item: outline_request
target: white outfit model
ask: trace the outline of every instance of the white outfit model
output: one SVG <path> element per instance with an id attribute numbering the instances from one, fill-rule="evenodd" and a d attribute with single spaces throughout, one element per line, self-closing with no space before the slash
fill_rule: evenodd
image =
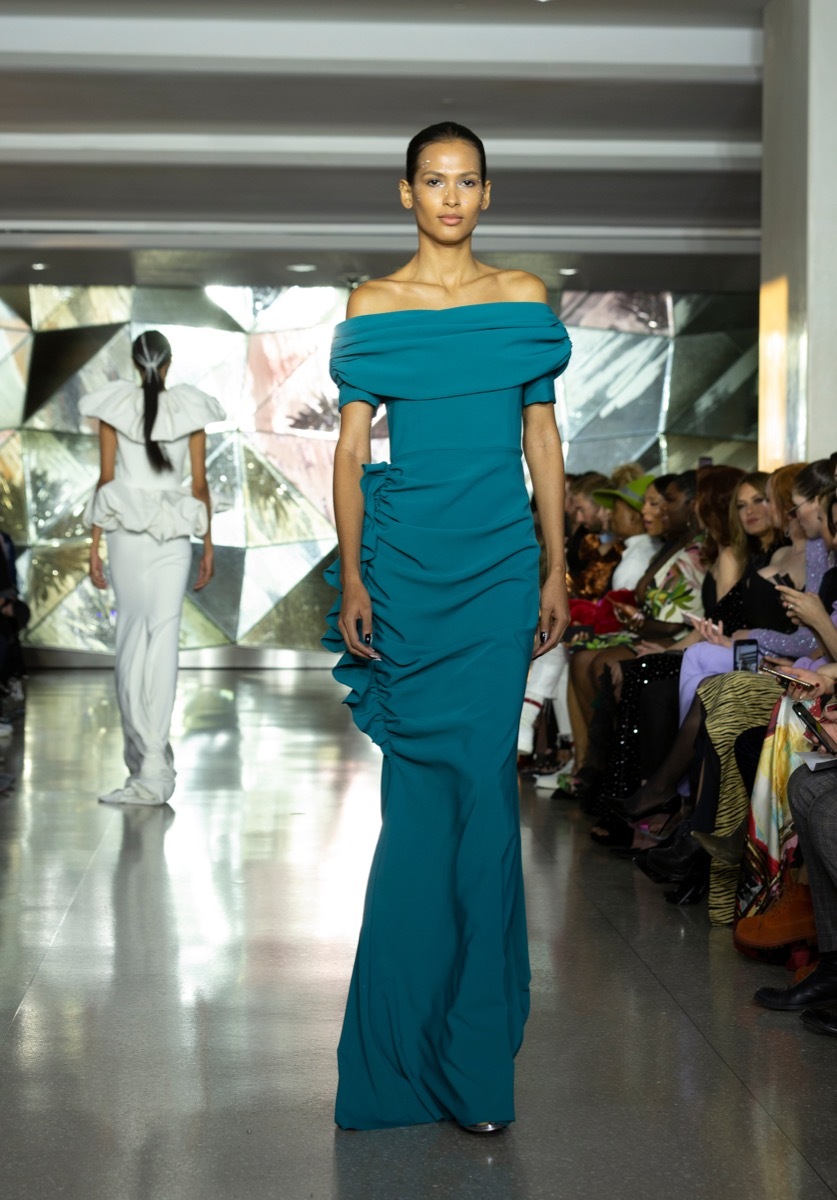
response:
<path id="1" fill-rule="evenodd" d="M 180 618 L 191 560 L 191 536 L 202 537 L 208 530 L 207 506 L 181 486 L 191 434 L 225 418 L 218 401 L 188 384 L 161 391 L 151 439 L 161 444 L 173 468 L 157 472 L 148 460 L 143 431 L 144 396 L 142 386 L 119 381 L 83 399 L 79 409 L 84 416 L 101 420 L 116 429 L 117 449 L 114 479 L 96 490 L 85 513 L 88 524 L 100 526 L 107 535 L 110 574 L 116 598 L 116 690 L 123 726 L 125 759 L 129 773 L 124 787 L 100 798 L 106 802 L 163 805 L 173 796 L 175 775 L 169 733 L 176 690 Z"/>

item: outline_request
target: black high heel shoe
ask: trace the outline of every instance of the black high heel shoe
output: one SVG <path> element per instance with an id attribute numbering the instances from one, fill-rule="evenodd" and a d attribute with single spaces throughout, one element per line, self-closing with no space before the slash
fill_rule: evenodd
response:
<path id="1" fill-rule="evenodd" d="M 628 823 L 634 824 L 660 814 L 674 815 L 683 806 L 683 797 L 677 793 L 664 802 L 642 810 L 636 813 L 626 809 L 622 801 L 615 798 L 601 797 L 601 802 L 608 810 Z"/>

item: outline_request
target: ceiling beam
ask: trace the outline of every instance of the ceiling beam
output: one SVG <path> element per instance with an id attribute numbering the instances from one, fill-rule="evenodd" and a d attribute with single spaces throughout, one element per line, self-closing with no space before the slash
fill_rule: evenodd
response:
<path id="1" fill-rule="evenodd" d="M 40 250 L 59 249 L 115 249 L 268 250 L 370 252 L 396 251 L 410 253 L 415 249 L 415 230 L 411 221 L 330 223 L 189 221 L 72 221 L 0 219 L 0 248 Z M 494 224 L 486 217 L 476 234 L 476 252 L 545 252 L 707 255 L 759 254 L 760 230 L 753 227 L 681 227 L 638 225 Z"/>
<path id="2" fill-rule="evenodd" d="M 611 25 L 444 24 L 443 33 L 437 22 L 290 21 L 160 17 L 61 17 L 57 16 L 0 16 L 0 68 L 172 72 L 197 71 L 378 76 L 523 78 L 552 80 L 579 79 L 759 82 L 762 69 L 762 33 L 754 29 Z"/>
<path id="3" fill-rule="evenodd" d="M 369 135 L 365 136 L 198 133 L 115 133 L 91 131 L 87 132 L 0 132 L 0 163 L 123 164 L 156 166 L 183 165 L 260 166 L 274 167 L 315 166 L 402 169 L 404 138 Z M 747 171 L 759 171 L 761 163 L 761 145 L 757 142 L 677 139 L 616 139 L 492 138 L 485 141 L 491 167 L 520 170 Z"/>

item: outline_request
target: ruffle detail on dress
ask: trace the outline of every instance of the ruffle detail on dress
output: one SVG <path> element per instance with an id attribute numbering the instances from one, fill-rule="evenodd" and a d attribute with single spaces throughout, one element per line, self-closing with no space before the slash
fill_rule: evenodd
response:
<path id="1" fill-rule="evenodd" d="M 187 384 L 179 384 L 169 390 L 165 389 L 159 393 L 157 417 L 152 432 L 152 440 L 159 442 L 172 442 L 204 428 L 208 424 L 224 421 L 226 414 L 216 399 L 197 388 Z M 145 440 L 143 429 L 143 391 L 138 385 L 125 381 L 117 381 L 83 398 L 78 408 L 84 417 L 103 420 L 132 441 L 143 444 Z"/>
<path id="2" fill-rule="evenodd" d="M 342 655 L 332 672 L 335 679 L 350 690 L 343 702 L 350 708 L 355 725 L 386 753 L 390 748 L 387 718 L 390 713 L 387 693 L 381 678 L 380 663 L 353 655 L 347 651 L 338 624 L 342 602 L 342 588 L 340 580 L 340 558 L 324 571 L 324 580 L 338 592 L 335 602 L 326 618 L 327 631 L 320 643 L 328 650 Z M 360 486 L 364 496 L 364 515 L 361 539 L 360 565 L 362 581 L 367 584 L 367 568 L 375 554 L 378 539 L 377 526 L 388 505 L 387 493 L 394 479 L 402 474 L 401 469 L 388 463 L 365 464 Z"/>
<path id="3" fill-rule="evenodd" d="M 88 504 L 84 516 L 87 525 L 97 525 L 106 531 L 121 529 L 134 533 L 147 533 L 162 542 L 181 537 L 203 537 L 207 530 L 207 512 L 205 504 L 182 489 L 159 490 L 131 487 L 116 479 L 104 485 L 95 492 Z"/>

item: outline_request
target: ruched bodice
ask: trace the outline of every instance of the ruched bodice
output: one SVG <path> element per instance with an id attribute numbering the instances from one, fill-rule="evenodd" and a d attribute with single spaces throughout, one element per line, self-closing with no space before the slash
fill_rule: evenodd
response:
<path id="1" fill-rule="evenodd" d="M 134 533 L 149 533 L 161 542 L 176 537 L 202 536 L 208 527 L 206 506 L 181 487 L 187 463 L 190 435 L 207 425 L 224 419 L 224 411 L 214 398 L 190 385 L 182 384 L 160 393 L 152 438 L 160 444 L 171 464 L 171 470 L 155 471 L 146 452 L 143 428 L 144 397 L 141 386 L 118 380 L 83 399 L 80 405 L 82 415 L 104 421 L 115 429 L 117 437 L 117 453 L 113 480 L 95 491 L 85 514 L 88 524 L 96 524 L 106 530 L 121 528 Z"/>
<path id="2" fill-rule="evenodd" d="M 537 620 L 539 555 L 521 461 L 521 416 L 524 405 L 554 402 L 554 381 L 571 355 L 567 333 L 546 304 L 504 303 L 360 316 L 336 327 L 331 364 L 341 406 L 355 402 L 387 406 L 392 461 L 365 467 L 361 571 L 372 602 L 375 662 L 344 654 L 335 670 L 357 723 L 384 749 L 382 834 L 375 856 L 339 1055 L 338 1124 L 361 1129 L 453 1118 L 465 1123 L 513 1118 L 513 1064 L 528 1010 L 529 975 L 522 882 L 515 757 L 518 720 Z M 339 600 L 330 614 L 326 646 L 340 651 Z M 339 563 L 326 576 L 339 589 Z"/>

